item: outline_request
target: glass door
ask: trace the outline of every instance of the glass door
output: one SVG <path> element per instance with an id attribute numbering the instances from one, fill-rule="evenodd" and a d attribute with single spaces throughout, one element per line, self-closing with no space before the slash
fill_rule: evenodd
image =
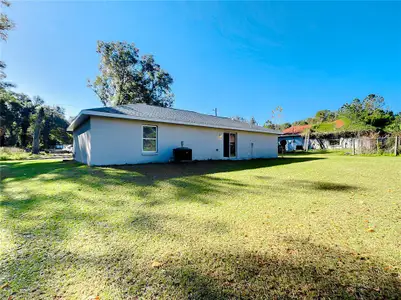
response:
<path id="1" fill-rule="evenodd" d="M 230 158 L 234 158 L 237 156 L 236 153 L 236 146 L 237 134 L 233 133 L 224 133 L 224 144 L 223 149 L 224 157 Z"/>

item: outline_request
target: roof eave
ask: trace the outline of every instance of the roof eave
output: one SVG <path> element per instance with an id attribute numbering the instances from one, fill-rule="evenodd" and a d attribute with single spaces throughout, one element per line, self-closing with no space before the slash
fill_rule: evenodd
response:
<path id="1" fill-rule="evenodd" d="M 82 122 L 86 117 L 90 115 L 88 112 L 88 110 L 83 110 L 75 117 L 67 128 L 68 133 L 69 132 L 73 132 Z"/>

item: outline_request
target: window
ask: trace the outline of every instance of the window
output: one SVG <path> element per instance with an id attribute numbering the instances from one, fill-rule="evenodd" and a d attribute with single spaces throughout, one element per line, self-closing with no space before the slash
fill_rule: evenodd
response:
<path id="1" fill-rule="evenodd" d="M 142 151 L 145 152 L 152 153 L 156 153 L 157 151 L 157 126 L 143 125 L 142 130 L 143 130 L 142 145 Z"/>

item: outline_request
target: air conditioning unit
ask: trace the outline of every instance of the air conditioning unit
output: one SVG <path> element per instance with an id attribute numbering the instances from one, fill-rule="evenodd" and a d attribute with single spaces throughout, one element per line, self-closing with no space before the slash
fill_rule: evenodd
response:
<path id="1" fill-rule="evenodd" d="M 185 147 L 179 147 L 181 148 L 177 148 L 173 149 L 173 154 L 174 160 L 175 162 L 192 161 L 192 149 Z"/>

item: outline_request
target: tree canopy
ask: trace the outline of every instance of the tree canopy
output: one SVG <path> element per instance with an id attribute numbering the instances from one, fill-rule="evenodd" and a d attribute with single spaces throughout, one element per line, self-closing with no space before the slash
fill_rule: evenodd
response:
<path id="1" fill-rule="evenodd" d="M 14 28 L 14 24 L 8 17 L 5 13 L 0 13 L 0 40 L 6 41 L 8 37 L 8 31 Z M 5 71 L 6 65 L 3 61 L 0 61 L 0 90 L 13 86 L 13 84 L 4 81 L 6 77 Z M 11 3 L 5 0 L 0 0 L 0 8 L 3 7 L 9 7 Z"/>
<path id="2" fill-rule="evenodd" d="M 14 23 L 8 18 L 8 16 L 4 13 L 0 13 L 0 39 L 6 41 L 8 37 L 8 31 L 15 27 Z M 0 7 L 8 7 L 10 6 L 10 2 L 6 0 L 1 0 L 0 3 Z"/>
<path id="3" fill-rule="evenodd" d="M 134 43 L 118 42 L 107 42 L 99 41 L 97 47 L 97 51 L 100 55 L 99 75 L 92 81 L 88 80 L 88 86 L 96 93 L 103 105 L 110 106 L 139 103 L 143 103 L 165 107 L 172 107 L 174 100 L 174 96 L 171 90 L 173 79 L 168 72 L 162 69 L 160 65 L 156 63 L 153 55 L 144 55 L 139 58 L 139 50 Z"/>
<path id="4" fill-rule="evenodd" d="M 58 106 L 53 106 L 45 105 L 44 101 L 39 97 L 35 97 L 31 98 L 25 94 L 13 92 L 9 90 L 4 89 L 0 91 L 0 146 L 14 146 L 26 148 L 32 147 L 36 121 L 40 110 L 44 110 L 39 123 L 40 129 L 38 132 L 38 140 L 41 147 L 47 149 L 58 144 L 70 144 L 72 141 L 71 135 L 66 132 L 69 123 L 66 119 L 64 109 Z"/>
<path id="5" fill-rule="evenodd" d="M 313 125 L 313 130 L 319 130 L 319 128 L 336 128 L 328 125 L 335 123 L 336 120 L 346 120 L 350 123 L 349 127 L 353 131 L 365 130 L 393 133 L 401 132 L 401 113 L 395 113 L 386 107 L 385 100 L 382 96 L 375 94 L 369 94 L 362 100 L 356 98 L 352 101 L 341 106 L 339 110 L 335 111 L 327 110 L 328 109 L 317 111 L 316 116 L 294 122 L 289 125 Z M 265 126 L 274 128 L 275 124 L 270 121 L 265 124 Z M 288 128 L 288 123 L 278 125 L 280 129 Z"/>
<path id="6" fill-rule="evenodd" d="M 355 121 L 359 121 L 371 126 L 383 129 L 394 121 L 394 113 L 390 110 L 385 108 L 385 102 L 383 97 L 375 94 L 370 94 L 361 101 L 357 98 L 350 103 L 344 104 L 340 109 L 340 113 L 346 116 Z"/>

